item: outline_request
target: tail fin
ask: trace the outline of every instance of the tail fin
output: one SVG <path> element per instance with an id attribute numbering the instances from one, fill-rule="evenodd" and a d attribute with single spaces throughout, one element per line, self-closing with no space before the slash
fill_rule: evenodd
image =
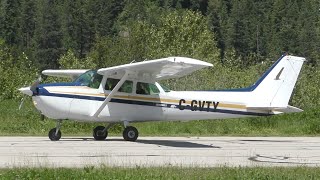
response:
<path id="1" fill-rule="evenodd" d="M 253 94 L 253 98 L 251 102 L 248 106 L 253 108 L 257 107 L 272 108 L 286 108 L 290 99 L 291 95 L 304 61 L 306 58 L 293 56 L 283 55 L 266 71 L 263 75 L 251 88 Z"/>

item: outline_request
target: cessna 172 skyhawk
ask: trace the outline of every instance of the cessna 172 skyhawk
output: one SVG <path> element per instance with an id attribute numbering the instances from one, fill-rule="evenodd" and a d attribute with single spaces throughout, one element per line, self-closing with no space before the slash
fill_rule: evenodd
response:
<path id="1" fill-rule="evenodd" d="M 124 124 L 123 138 L 128 141 L 135 141 L 138 137 L 138 130 L 132 126 L 128 126 L 130 122 L 190 120 L 235 118 L 250 116 L 267 116 L 281 113 L 298 112 L 303 110 L 288 105 L 288 103 L 305 58 L 286 55 L 282 55 L 262 76 L 258 81 L 248 88 L 210 91 L 171 91 L 155 81 L 173 78 L 182 77 L 202 68 L 213 66 L 209 63 L 194 59 L 182 57 L 172 57 L 128 64 L 95 70 L 44 70 L 41 74 L 51 76 L 75 78 L 72 83 L 61 83 L 41 84 L 39 79 L 32 86 L 19 89 L 22 93 L 32 96 L 35 107 L 44 115 L 57 121 L 56 127 L 50 130 L 49 137 L 53 142 L 61 138 L 60 126 L 62 121 L 66 119 L 91 122 L 103 122 L 109 124 L 105 126 L 97 126 L 93 131 L 93 135 L 96 140 L 103 140 L 107 137 L 109 128 L 116 123 Z"/>

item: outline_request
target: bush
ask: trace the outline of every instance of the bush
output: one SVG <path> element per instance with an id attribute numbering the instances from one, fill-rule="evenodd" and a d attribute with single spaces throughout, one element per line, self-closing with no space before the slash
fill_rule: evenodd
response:
<path id="1" fill-rule="evenodd" d="M 31 85 L 33 81 L 37 78 L 38 74 L 38 69 L 34 65 L 30 59 L 23 53 L 15 57 L 11 54 L 10 49 L 5 43 L 4 40 L 0 40 L 0 75 L 1 73 L 0 80 L 0 99 L 8 99 L 21 97 L 23 95 L 17 90 L 22 87 Z"/>

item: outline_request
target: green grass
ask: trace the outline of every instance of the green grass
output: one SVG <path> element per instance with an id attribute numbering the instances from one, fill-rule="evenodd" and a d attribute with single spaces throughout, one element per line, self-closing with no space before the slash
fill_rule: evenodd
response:
<path id="1" fill-rule="evenodd" d="M 103 167 L 99 168 L 89 167 L 79 169 L 57 168 L 28 168 L 4 169 L 0 170 L 0 179 L 131 179 L 197 179 L 280 179 L 320 179 L 320 168 L 295 167 L 293 168 L 276 167 L 270 168 L 257 167 L 251 168 L 229 168 L 225 167 L 213 168 L 181 168 L 177 167 L 143 168 L 135 167 L 137 168 L 111 168 Z"/>
<path id="2" fill-rule="evenodd" d="M 195 121 L 185 122 L 156 122 L 138 123 L 132 124 L 139 129 L 140 136 L 222 136 L 316 136 L 320 134 L 320 113 L 319 108 L 306 110 L 302 113 L 286 114 L 269 117 L 263 117 L 236 119 L 216 120 Z M 0 135 L 47 135 L 48 131 L 55 126 L 55 121 L 47 119 L 43 121 L 40 120 L 40 115 L 31 103 L 31 99 L 28 99 L 20 111 L 18 110 L 19 100 L 8 100 L 0 102 Z M 81 123 L 73 121 L 63 121 L 62 128 L 63 135 L 72 135 L 91 136 L 93 128 L 98 125 L 105 125 L 100 123 Z M 123 128 L 119 125 L 112 128 L 109 133 L 112 135 L 116 135 L 120 136 Z"/>

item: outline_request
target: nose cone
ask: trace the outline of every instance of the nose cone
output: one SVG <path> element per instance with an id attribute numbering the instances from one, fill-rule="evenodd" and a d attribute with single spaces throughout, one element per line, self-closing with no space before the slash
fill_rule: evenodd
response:
<path id="1" fill-rule="evenodd" d="M 33 94 L 33 93 L 30 88 L 31 87 L 25 87 L 21 88 L 18 90 L 24 94 L 29 95 L 27 96 L 32 96 Z"/>

